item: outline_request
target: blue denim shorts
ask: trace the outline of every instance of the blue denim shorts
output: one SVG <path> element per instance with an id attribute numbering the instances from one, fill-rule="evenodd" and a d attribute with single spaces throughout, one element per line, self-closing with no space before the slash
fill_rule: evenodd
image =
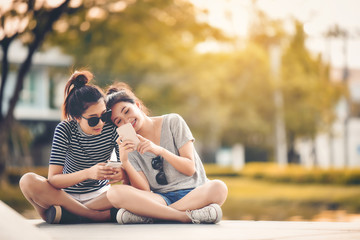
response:
<path id="1" fill-rule="evenodd" d="M 166 201 L 167 205 L 170 205 L 175 202 L 181 199 L 195 188 L 192 188 L 188 189 L 183 189 L 170 192 L 164 193 L 162 193 L 154 192 L 159 195 Z"/>

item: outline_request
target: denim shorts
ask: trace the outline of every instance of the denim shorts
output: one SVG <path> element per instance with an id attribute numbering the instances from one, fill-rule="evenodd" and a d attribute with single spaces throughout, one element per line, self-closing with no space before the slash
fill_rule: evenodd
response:
<path id="1" fill-rule="evenodd" d="M 164 199 L 168 206 L 175 202 L 181 199 L 195 188 L 191 188 L 189 189 L 183 189 L 170 192 L 164 193 L 154 192 L 159 195 Z"/>

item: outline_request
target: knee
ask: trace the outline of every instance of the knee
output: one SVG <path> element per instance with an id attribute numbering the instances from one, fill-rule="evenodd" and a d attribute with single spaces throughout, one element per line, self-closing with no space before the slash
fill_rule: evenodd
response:
<path id="1" fill-rule="evenodd" d="M 19 186 L 22 191 L 23 191 L 31 187 L 31 183 L 34 182 L 35 176 L 36 174 L 31 172 L 29 173 L 27 173 L 22 176 L 19 181 Z"/>
<path id="2" fill-rule="evenodd" d="M 213 198 L 214 203 L 221 205 L 224 203 L 227 197 L 228 193 L 228 189 L 226 185 L 223 181 L 219 180 L 213 180 L 212 179 L 210 188 L 211 190 L 211 194 Z"/>
<path id="3" fill-rule="evenodd" d="M 31 173 L 27 173 L 22 176 L 19 181 L 19 186 L 21 190 L 24 194 L 27 193 L 39 193 L 43 188 L 40 186 L 45 182 L 45 178 L 42 177 L 34 173 L 30 172 Z"/>
<path id="4" fill-rule="evenodd" d="M 111 186 L 106 193 L 107 198 L 113 205 L 116 199 L 116 186 Z"/>
<path id="5" fill-rule="evenodd" d="M 121 208 L 123 201 L 124 203 L 124 198 L 126 195 L 126 188 L 129 186 L 125 185 L 118 185 L 116 186 L 111 186 L 109 190 L 107 192 L 107 197 L 110 202 L 114 207 Z"/>

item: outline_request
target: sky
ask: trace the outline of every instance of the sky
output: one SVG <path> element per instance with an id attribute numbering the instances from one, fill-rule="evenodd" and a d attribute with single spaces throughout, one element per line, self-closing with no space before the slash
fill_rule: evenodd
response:
<path id="1" fill-rule="evenodd" d="M 351 68 L 360 68 L 360 0 L 257 0 L 257 5 L 273 19 L 283 19 L 286 23 L 286 29 L 291 32 L 292 28 L 290 22 L 294 17 L 304 23 L 305 31 L 308 35 L 307 47 L 314 53 L 322 53 L 326 61 L 330 61 L 333 67 L 342 67 L 346 64 Z M 208 10 L 209 14 L 206 20 L 212 25 L 222 29 L 230 35 L 235 35 L 241 37 L 245 37 L 247 32 L 248 25 L 251 20 L 251 6 L 252 0 L 190 0 L 195 6 Z M 346 59 L 343 52 L 344 41 L 340 39 L 332 39 L 330 43 L 324 36 L 324 32 L 336 24 L 347 30 L 350 36 L 346 44 L 348 50 Z"/>

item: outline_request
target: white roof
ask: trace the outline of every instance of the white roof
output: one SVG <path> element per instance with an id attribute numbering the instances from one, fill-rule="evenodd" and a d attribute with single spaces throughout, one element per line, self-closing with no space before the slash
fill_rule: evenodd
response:
<path id="1" fill-rule="evenodd" d="M 73 63 L 73 59 L 69 56 L 62 53 L 58 47 L 53 47 L 43 52 L 37 51 L 34 55 L 32 61 L 33 66 L 34 65 L 59 66 L 69 66 Z M 9 62 L 12 63 L 19 64 L 23 62 L 26 57 L 28 49 L 18 40 L 16 40 L 11 43 L 8 55 L 9 57 Z M 2 51 L 0 51 L 0 56 L 2 56 Z"/>

